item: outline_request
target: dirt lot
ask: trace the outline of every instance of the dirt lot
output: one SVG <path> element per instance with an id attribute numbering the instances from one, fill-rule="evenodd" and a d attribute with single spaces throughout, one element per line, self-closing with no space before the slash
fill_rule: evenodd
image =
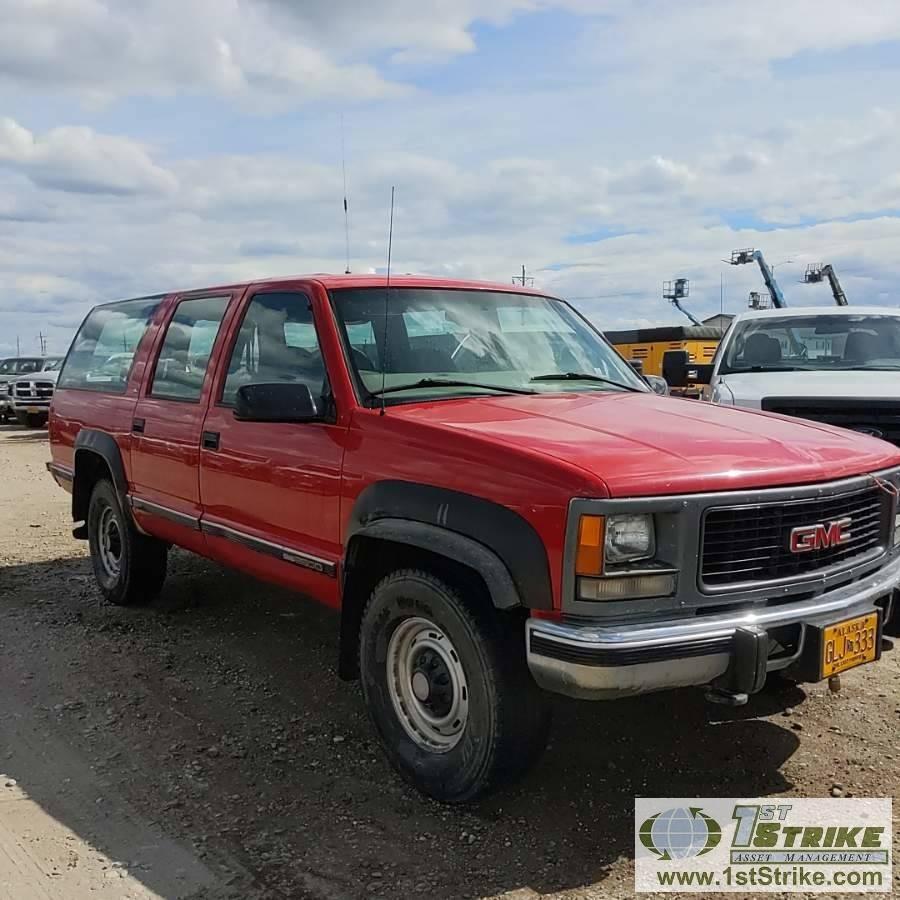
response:
<path id="1" fill-rule="evenodd" d="M 516 896 L 623 897 L 632 896 L 633 797 L 644 796 L 775 795 L 897 796 L 900 773 L 900 649 L 887 654 L 880 665 L 845 674 L 839 695 L 820 685 L 764 693 L 736 712 L 706 704 L 698 692 L 682 692 L 605 705 L 557 701 L 551 745 L 538 769 L 516 790 L 468 808 L 448 808 L 424 799 L 398 781 L 374 743 L 357 688 L 335 678 L 337 618 L 314 605 L 184 553 L 173 553 L 165 595 L 152 610 L 128 610 L 104 606 L 94 588 L 84 545 L 71 539 L 68 498 L 45 473 L 46 434 L 1 427 L 0 437 L 0 685 L 0 896 L 49 897 L 343 898 L 382 897 L 470 898 L 520 891 Z M 14 861 L 9 846 L 30 847 L 34 860 Z"/>

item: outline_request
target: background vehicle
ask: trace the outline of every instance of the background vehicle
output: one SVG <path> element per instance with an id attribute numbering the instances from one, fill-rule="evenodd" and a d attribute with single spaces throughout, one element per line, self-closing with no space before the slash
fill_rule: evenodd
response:
<path id="1" fill-rule="evenodd" d="M 778 284 L 773 270 L 766 262 L 762 251 L 752 248 L 747 248 L 732 251 L 730 259 L 723 261 L 733 266 L 750 264 L 755 262 L 759 268 L 773 307 L 777 309 L 784 308 L 788 305 Z"/>
<path id="2" fill-rule="evenodd" d="M 13 412 L 21 427 L 38 428 L 46 424 L 49 414 L 50 404 L 63 357 L 44 357 L 41 362 L 41 368 L 25 375 L 19 375 L 8 383 L 8 393 Z"/>
<path id="3" fill-rule="evenodd" d="M 706 325 L 694 326 L 669 326 L 604 332 L 606 337 L 627 362 L 639 364 L 642 374 L 662 377 L 665 353 L 672 351 L 686 351 L 690 362 L 702 365 L 712 362 L 724 331 L 720 327 Z M 675 385 L 669 382 L 674 394 L 700 397 L 699 387 L 688 385 Z"/>
<path id="4" fill-rule="evenodd" d="M 7 422 L 13 415 L 13 408 L 10 396 L 10 381 L 18 375 L 39 371 L 43 363 L 43 357 L 14 357 L 0 360 L 0 421 Z"/>
<path id="5" fill-rule="evenodd" d="M 828 281 L 836 306 L 847 306 L 848 303 L 846 295 L 841 285 L 836 272 L 831 264 L 810 264 L 807 267 L 804 277 L 804 283 L 811 284 L 821 283 L 824 279 Z"/>
<path id="6" fill-rule="evenodd" d="M 712 699 L 739 705 L 761 688 L 768 673 L 783 670 L 814 681 L 877 659 L 900 573 L 900 543 L 895 539 L 900 452 L 887 444 L 851 432 L 656 396 L 593 327 L 565 303 L 524 288 L 409 277 L 347 276 L 320 276 L 218 287 L 97 307 L 79 329 L 58 382 L 50 418 L 51 474 L 71 492 L 75 537 L 88 539 L 96 581 L 110 603 L 134 604 L 151 600 L 164 585 L 168 546 L 177 545 L 294 589 L 341 611 L 340 674 L 359 678 L 370 719 L 393 766 L 418 788 L 444 801 L 466 801 L 525 773 L 542 751 L 549 728 L 548 690 L 586 699 L 608 699 L 682 686 L 704 686 Z M 110 350 L 132 356 L 109 373 Z"/>
<path id="7" fill-rule="evenodd" d="M 737 317 L 723 340 L 713 366 L 705 368 L 691 365 L 673 379 L 687 381 L 686 370 L 695 372 L 694 384 L 708 383 L 707 395 L 713 402 L 786 414 L 853 429 L 900 445 L 900 310 L 877 307 L 811 307 L 747 312 Z"/>

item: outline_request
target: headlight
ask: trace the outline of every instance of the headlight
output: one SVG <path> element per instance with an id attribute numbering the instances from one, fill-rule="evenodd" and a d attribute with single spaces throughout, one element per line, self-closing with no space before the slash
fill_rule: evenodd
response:
<path id="1" fill-rule="evenodd" d="M 577 579 L 577 599 L 584 601 L 609 601 L 671 596 L 677 591 L 678 572 L 655 561 L 656 549 L 654 518 L 649 514 L 620 514 L 607 517 L 587 514 L 580 517 L 578 530 L 575 563 Z M 643 561 L 642 565 L 629 565 Z"/>
<path id="2" fill-rule="evenodd" d="M 651 515 L 614 515 L 607 518 L 604 556 L 607 563 L 617 564 L 652 558 L 655 552 L 655 539 L 653 519 Z"/>
<path id="3" fill-rule="evenodd" d="M 620 514 L 606 517 L 597 515 L 582 515 L 579 522 L 576 561 L 576 573 L 580 575 L 595 576 L 603 574 L 609 566 L 651 559 L 656 552 L 653 516 L 648 514 Z"/>

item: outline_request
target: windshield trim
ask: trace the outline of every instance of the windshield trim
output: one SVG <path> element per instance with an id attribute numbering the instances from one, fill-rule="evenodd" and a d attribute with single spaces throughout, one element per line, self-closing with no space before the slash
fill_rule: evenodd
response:
<path id="1" fill-rule="evenodd" d="M 538 301 L 543 300 L 564 306 L 588 328 L 614 355 L 621 356 L 602 331 L 567 300 L 551 295 L 510 289 L 504 285 L 445 287 L 437 287 L 424 283 L 420 285 L 405 285 L 390 288 L 392 294 L 407 291 L 433 290 L 448 293 L 452 292 L 501 294 Z M 337 307 L 337 295 L 343 292 L 367 290 L 376 291 L 386 289 L 382 286 L 359 288 L 343 286 L 326 289 L 329 307 L 337 329 L 345 364 L 349 374 L 357 403 L 366 408 L 381 407 L 382 397 L 378 392 L 372 393 L 364 385 L 356 367 L 352 362 L 351 347 L 346 325 Z M 385 400 L 385 406 L 462 399 L 480 400 L 501 398 L 506 395 L 495 393 L 485 394 L 479 393 L 470 395 L 454 394 L 424 398 L 406 397 L 400 398 L 390 393 Z M 624 362 L 626 368 L 635 379 L 634 392 L 639 393 L 653 393 L 647 383 Z M 578 391 L 570 390 L 565 393 L 597 393 L 610 391 L 596 387 Z M 535 391 L 534 397 L 550 396 L 565 392 L 560 390 Z"/>

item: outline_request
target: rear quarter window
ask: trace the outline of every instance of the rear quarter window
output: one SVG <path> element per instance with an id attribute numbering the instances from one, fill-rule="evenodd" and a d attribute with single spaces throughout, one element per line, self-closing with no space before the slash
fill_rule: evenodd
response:
<path id="1" fill-rule="evenodd" d="M 162 298 L 143 298 L 97 307 L 90 313 L 77 333 L 58 380 L 58 387 L 120 394 L 125 392 L 135 353 Z"/>

